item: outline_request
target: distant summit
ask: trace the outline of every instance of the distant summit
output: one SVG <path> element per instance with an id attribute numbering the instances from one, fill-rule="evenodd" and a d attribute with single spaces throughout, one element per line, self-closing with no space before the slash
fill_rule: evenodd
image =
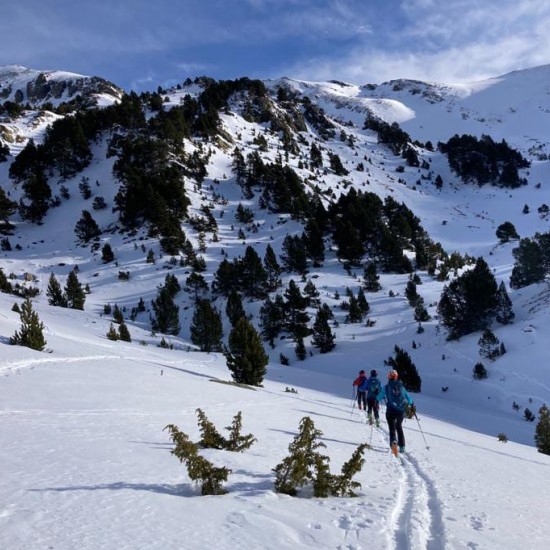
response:
<path id="1" fill-rule="evenodd" d="M 17 65 L 0 66 L 0 102 L 10 101 L 20 104 L 28 104 L 34 107 L 41 107 L 48 103 L 57 106 L 62 103 L 78 100 L 86 106 L 99 105 L 108 105 L 120 99 L 124 93 L 122 89 L 107 80 L 95 76 L 91 77 L 68 72 L 55 70 L 41 71 Z"/>

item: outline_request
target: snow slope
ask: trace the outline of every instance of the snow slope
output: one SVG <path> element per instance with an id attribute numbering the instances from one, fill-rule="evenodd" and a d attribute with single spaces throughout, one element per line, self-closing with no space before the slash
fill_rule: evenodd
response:
<path id="1" fill-rule="evenodd" d="M 540 405 L 550 402 L 550 372 L 547 368 L 550 293 L 547 282 L 510 292 L 516 317 L 513 325 L 492 327 L 508 352 L 488 367 L 489 379 L 474 382 L 471 368 L 479 361 L 477 333 L 449 343 L 435 318 L 425 324 L 421 335 L 403 292 L 409 276 L 382 274 L 382 291 L 367 296 L 375 326 L 345 324 L 345 312 L 339 306 L 347 286 L 357 292 L 361 271 L 346 273 L 331 250 L 323 266 L 308 273 L 338 320 L 335 351 L 322 355 L 306 340 L 309 356 L 302 363 L 295 358 L 293 342 L 281 339 L 272 350 L 264 387 L 252 390 L 214 382 L 231 380 L 222 355 L 197 353 L 189 339 L 194 300 L 185 292 L 177 294 L 182 332 L 168 339 L 174 350 L 159 349 L 160 335 L 152 335 L 148 311 L 130 322 L 127 313 L 142 297 L 148 306 L 167 273 L 174 273 L 182 284 L 189 273 L 163 256 L 157 240 L 148 236 L 145 227 L 135 235 L 117 232 L 117 217 L 111 210 L 118 187 L 111 173 L 114 158 L 106 159 L 106 142 L 94 144 L 94 162 L 81 174 L 67 181 L 49 180 L 55 196 L 65 184 L 72 197 L 49 211 L 42 225 L 26 224 L 14 216 L 13 251 L 1 251 L 0 266 L 19 283 L 31 272 L 41 293 L 33 303 L 46 327 L 47 351 L 40 353 L 7 344 L 20 322 L 11 308 L 18 298 L 0 293 L 0 333 L 3 354 L 0 363 L 0 469 L 0 527 L 2 547 L 10 549 L 201 548 L 431 548 L 546 548 L 550 529 L 545 521 L 550 498 L 542 488 L 550 477 L 550 458 L 535 451 L 533 439 L 535 424 L 522 419 L 527 406 L 537 415 Z M 322 144 L 339 155 L 350 174 L 343 179 L 329 172 L 314 175 L 299 165 L 300 156 L 290 156 L 290 166 L 323 190 L 326 203 L 345 192 L 347 184 L 404 202 L 420 219 L 427 232 L 447 250 L 486 258 L 498 281 L 509 281 L 516 243 L 499 244 L 494 231 L 504 221 L 512 221 L 522 238 L 549 230 L 547 216 L 537 214 L 537 206 L 550 203 L 547 162 L 532 155 L 526 186 L 513 190 L 463 185 L 450 171 L 442 154 L 421 150 L 421 155 L 445 181 L 441 192 L 414 167 L 395 172 L 404 162 L 378 143 L 373 133 L 362 129 L 366 109 L 387 110 L 387 121 L 399 120 L 414 138 L 436 140 L 443 127 L 453 133 L 489 129 L 510 142 L 527 129 L 533 130 L 521 139 L 520 149 L 527 153 L 531 143 L 547 144 L 547 130 L 533 106 L 544 106 L 545 67 L 524 75 L 514 73 L 468 89 L 438 88 L 442 101 L 430 103 L 428 96 L 387 87 L 388 93 L 340 83 L 291 83 L 317 100 L 338 127 L 356 140 L 351 148 L 337 138 Z M 262 258 L 268 243 L 279 254 L 285 235 L 302 233 L 297 221 L 259 209 L 257 198 L 245 200 L 231 173 L 231 150 L 212 143 L 208 176 L 201 187 L 186 181 L 192 215 L 208 204 L 218 223 L 218 241 L 207 240 L 205 278 L 209 284 L 223 253 L 230 259 L 242 255 L 250 243 Z M 385 428 L 371 432 L 353 409 L 351 383 L 360 368 L 377 368 L 383 377 L 395 344 L 409 352 L 422 378 L 422 393 L 415 396 L 421 423 L 406 422 L 408 455 L 399 461 L 388 454 Z M 322 431 L 333 471 L 337 472 L 360 442 L 371 442 L 363 472 L 357 478 L 363 486 L 357 499 L 293 498 L 273 493 L 273 469 L 283 458 L 303 416 L 310 416 Z M 221 429 L 241 410 L 245 432 L 255 434 L 259 442 L 242 455 L 210 450 L 204 456 L 233 469 L 224 497 L 201 497 L 174 456 L 164 427 L 172 422 L 197 439 L 197 406 Z M 94 196 L 103 196 L 109 208 L 92 214 L 103 231 L 100 244 L 110 243 L 118 263 L 103 264 L 100 253 L 77 243 L 73 230 L 84 209 L 92 210 L 77 189 L 82 176 L 89 178 Z M 62 282 L 76 265 L 80 282 L 90 286 L 84 313 L 48 306 L 45 293 L 51 272 Z M 274 162 L 281 140 L 233 112 L 222 115 L 224 129 L 246 153 L 255 150 L 254 137 L 263 131 L 270 147 L 263 157 Z M 106 303 L 124 308 L 133 343 L 111 342 L 105 336 L 112 319 L 103 313 Z M 489 105 L 502 106 L 513 100 L 522 127 L 514 128 L 512 111 L 488 126 L 473 119 Z M 433 317 L 443 284 L 422 273 L 418 290 Z M 239 239 L 235 211 L 240 202 L 254 211 L 256 228 L 242 227 L 247 239 Z M 22 189 L 8 179 L 8 163 L 0 163 L 0 183 L 13 200 L 18 200 Z M 20 132 L 39 141 L 48 119 L 33 127 L 24 117 L 14 123 Z M 172 106 L 189 90 L 166 92 Z M 185 233 L 196 248 L 198 232 L 186 224 Z M 522 89 L 535 95 L 536 101 L 522 103 Z M 259 303 L 244 303 L 251 315 L 258 314 Z M 130 282 L 117 278 L 120 270 L 131 271 Z M 279 353 L 289 356 L 291 366 L 280 366 Z M 146 263 L 146 251 L 154 250 L 156 263 Z M 463 117 L 460 102 L 468 103 L 469 118 Z M 499 433 L 507 434 L 509 443 L 498 442 Z M 297 274 L 285 274 L 284 279 L 300 281 Z M 365 172 L 354 169 L 365 158 Z M 479 99 L 493 90 L 492 101 Z"/>
<path id="2" fill-rule="evenodd" d="M 109 341 L 103 336 L 108 320 L 91 321 L 86 313 L 42 307 L 50 354 L 9 346 L 4 348 L 0 382 L 2 389 L 0 445 L 0 524 L 3 548 L 14 550 L 49 548 L 189 549 L 394 548 L 460 549 L 465 548 L 546 548 L 550 530 L 545 520 L 550 498 L 540 485 L 549 475 L 550 457 L 535 453 L 533 448 L 468 431 L 423 413 L 424 396 L 417 396 L 420 422 L 406 421 L 405 428 L 409 453 L 398 460 L 388 453 L 386 428 L 370 430 L 350 403 L 351 383 L 346 377 L 271 365 L 263 388 L 252 390 L 215 382 L 231 379 L 221 356 Z M 331 468 L 336 473 L 360 442 L 371 442 L 363 470 L 356 478 L 363 486 L 357 499 L 290 497 L 273 492 L 273 468 L 284 458 L 302 417 L 309 416 L 322 433 Z M 243 414 L 243 433 L 253 433 L 259 441 L 243 454 L 209 450 L 202 453 L 217 465 L 232 468 L 224 496 L 202 497 L 188 479 L 185 468 L 170 454 L 171 444 L 164 427 L 171 422 L 197 440 L 199 436 L 195 412 L 199 406 L 221 431 L 239 410 Z M 7 339 L 15 314 L 9 310 L 10 299 L 1 295 L 0 334 Z"/>

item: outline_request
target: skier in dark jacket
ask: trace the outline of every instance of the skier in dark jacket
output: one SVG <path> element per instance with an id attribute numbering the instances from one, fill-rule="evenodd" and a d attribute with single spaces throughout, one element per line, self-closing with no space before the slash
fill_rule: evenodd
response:
<path id="1" fill-rule="evenodd" d="M 367 407 L 367 378 L 364 370 L 360 370 L 359 375 L 353 382 L 353 388 L 357 387 L 357 397 L 358 409 L 361 410 L 366 411 Z"/>
<path id="2" fill-rule="evenodd" d="M 402 382 L 398 380 L 398 372 L 392 369 L 388 374 L 388 382 L 384 389 L 377 398 L 378 401 L 386 399 L 386 419 L 388 423 L 390 444 L 393 453 L 397 454 L 398 445 L 400 453 L 405 451 L 405 438 L 402 425 L 405 413 L 405 403 L 412 407 L 414 402 L 404 387 Z"/>
<path id="3" fill-rule="evenodd" d="M 374 422 L 376 423 L 376 427 L 380 427 L 379 416 L 379 405 L 378 396 L 382 391 L 382 385 L 378 377 L 378 372 L 374 369 L 370 371 L 370 376 L 367 382 L 367 402 L 368 412 L 367 410 L 369 424 L 373 425 L 373 413 L 374 415 Z"/>

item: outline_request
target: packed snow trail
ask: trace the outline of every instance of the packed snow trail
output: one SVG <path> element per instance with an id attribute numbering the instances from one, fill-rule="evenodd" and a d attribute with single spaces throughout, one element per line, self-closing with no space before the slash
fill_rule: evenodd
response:
<path id="1" fill-rule="evenodd" d="M 400 453 L 395 459 L 388 449 L 388 458 L 394 459 L 394 467 L 395 477 L 398 481 L 398 486 L 395 492 L 395 501 L 390 520 L 390 529 L 388 533 L 387 547 L 397 550 L 444 550 L 446 546 L 446 537 L 443 518 L 442 504 L 437 494 L 434 481 L 423 471 L 417 459 L 409 453 Z M 381 445 L 388 444 L 388 434 L 385 428 L 374 429 Z"/>

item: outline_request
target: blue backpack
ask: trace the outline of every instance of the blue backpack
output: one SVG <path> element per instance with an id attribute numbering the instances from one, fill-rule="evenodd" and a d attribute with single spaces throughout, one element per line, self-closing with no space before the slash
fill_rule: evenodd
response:
<path id="1" fill-rule="evenodd" d="M 369 398 L 373 398 L 377 397 L 380 392 L 382 388 L 382 386 L 380 380 L 376 377 L 370 377 L 368 381 L 368 393 L 367 397 Z"/>
<path id="2" fill-rule="evenodd" d="M 367 391 L 368 387 L 368 381 L 367 377 L 364 377 L 361 383 L 358 387 L 358 391 L 365 392 Z"/>
<path id="3" fill-rule="evenodd" d="M 405 398 L 403 388 L 404 390 L 402 381 L 398 380 L 389 380 L 386 389 L 385 393 L 387 405 L 390 408 L 399 411 L 404 411 L 405 407 Z"/>

